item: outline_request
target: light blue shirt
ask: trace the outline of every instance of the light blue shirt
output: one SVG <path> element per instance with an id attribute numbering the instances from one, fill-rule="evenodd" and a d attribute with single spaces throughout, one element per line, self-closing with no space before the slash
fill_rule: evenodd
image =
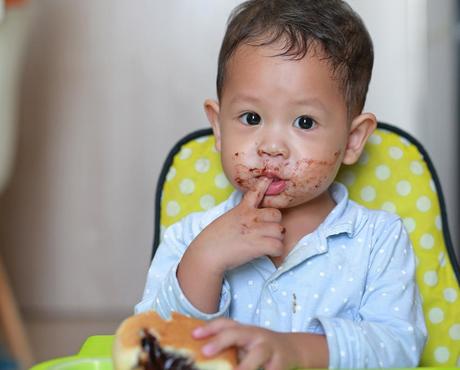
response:
<path id="1" fill-rule="evenodd" d="M 384 211 L 369 210 L 348 199 L 347 188 L 335 182 L 329 190 L 337 205 L 316 230 L 300 239 L 281 265 L 277 269 L 268 257 L 261 257 L 227 272 L 222 287 L 219 311 L 213 314 L 203 313 L 190 303 L 181 290 L 176 275 L 177 266 L 185 250 L 195 237 L 215 219 L 239 204 L 243 195 L 236 191 L 224 202 L 206 212 L 194 213 L 168 228 L 151 264 L 142 301 L 135 306 L 136 313 L 154 309 L 165 318 L 175 311 L 206 320 L 223 316 L 232 318 L 240 323 L 256 325 L 280 332 L 307 332 L 327 335 L 330 368 L 417 367 L 426 338 L 426 330 L 419 293 L 415 280 L 415 259 L 409 238 L 400 218 Z"/>

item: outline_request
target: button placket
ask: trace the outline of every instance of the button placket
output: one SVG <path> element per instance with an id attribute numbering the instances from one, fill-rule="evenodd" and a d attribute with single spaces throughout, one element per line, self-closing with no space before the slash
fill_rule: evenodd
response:
<path id="1" fill-rule="evenodd" d="M 273 281 L 269 283 L 269 288 L 272 292 L 276 292 L 279 288 L 279 283 L 277 281 Z"/>

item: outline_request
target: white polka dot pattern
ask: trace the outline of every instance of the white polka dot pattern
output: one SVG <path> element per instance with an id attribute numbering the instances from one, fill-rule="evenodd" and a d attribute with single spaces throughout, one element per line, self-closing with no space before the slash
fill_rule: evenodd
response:
<path id="1" fill-rule="evenodd" d="M 450 353 L 448 348 L 443 346 L 439 346 L 441 347 L 437 347 L 434 353 L 436 361 L 442 364 L 446 363 L 448 360 L 450 356 Z"/>
<path id="2" fill-rule="evenodd" d="M 444 313 L 441 308 L 435 307 L 429 311 L 429 316 L 428 314 L 429 319 L 433 324 L 437 324 L 441 323 L 444 319 Z"/>
<path id="3" fill-rule="evenodd" d="M 182 180 L 180 184 L 180 190 L 182 194 L 186 195 L 191 194 L 194 192 L 195 188 L 195 184 L 193 181 L 193 180 L 187 178 L 183 180 Z"/>
<path id="4" fill-rule="evenodd" d="M 375 189 L 371 186 L 367 186 L 363 188 L 361 192 L 361 199 L 366 202 L 371 202 L 375 199 L 376 195 L 376 193 Z"/>
<path id="5" fill-rule="evenodd" d="M 401 180 L 403 181 L 398 182 L 396 186 L 397 190 L 397 193 L 402 196 L 406 196 L 410 194 L 412 189 L 412 188 L 411 184 L 407 181 L 405 180 Z"/>
<path id="6" fill-rule="evenodd" d="M 397 147 L 390 147 L 389 150 L 389 156 L 393 159 L 398 160 L 402 158 L 403 154 L 403 152 L 401 148 Z"/>
<path id="7" fill-rule="evenodd" d="M 435 286 L 438 282 L 438 277 L 436 271 L 426 271 L 424 275 L 424 280 L 425 284 L 431 287 Z"/>
<path id="8" fill-rule="evenodd" d="M 445 300 L 449 302 L 450 303 L 454 303 L 457 299 L 458 295 L 456 290 L 452 288 L 446 288 L 443 295 Z"/>
<path id="9" fill-rule="evenodd" d="M 211 195 L 208 194 L 203 196 L 200 199 L 200 205 L 203 210 L 207 210 L 215 206 L 216 205 L 215 198 Z"/>
<path id="10" fill-rule="evenodd" d="M 391 176 L 391 172 L 390 168 L 386 165 L 379 165 L 376 169 L 375 173 L 377 178 L 382 181 L 386 180 Z"/>
<path id="11" fill-rule="evenodd" d="M 173 217 L 179 214 L 180 210 L 180 208 L 179 204 L 175 201 L 171 201 L 167 203 L 166 211 L 168 216 Z"/>
<path id="12" fill-rule="evenodd" d="M 422 366 L 455 365 L 460 361 L 459 326 L 458 309 L 460 293 L 445 247 L 442 231 L 442 220 L 435 185 L 428 168 L 419 150 L 406 139 L 388 131 L 380 129 L 372 134 L 358 163 L 352 166 L 343 166 L 337 179 L 348 187 L 351 198 L 369 208 L 380 209 L 400 215 L 412 241 L 416 255 L 418 281 L 423 300 L 423 304 L 429 335 L 421 361 Z M 186 142 L 175 157 L 166 177 L 162 197 L 161 218 L 162 230 L 191 212 L 207 210 L 225 200 L 233 190 L 221 167 L 219 154 L 215 149 L 214 137 L 204 137 Z M 311 298 L 319 300 L 319 294 L 315 292 Z"/>
<path id="13" fill-rule="evenodd" d="M 174 167 L 170 167 L 170 168 L 166 177 L 166 181 L 170 181 L 175 177 L 176 173 L 176 169 Z"/>
<path id="14" fill-rule="evenodd" d="M 387 201 L 382 204 L 381 209 L 391 213 L 396 213 L 397 209 L 395 204 L 393 202 Z"/>
<path id="15" fill-rule="evenodd" d="M 225 188 L 229 187 L 230 184 L 224 173 L 222 173 L 222 172 L 215 176 L 214 181 L 216 186 L 221 189 L 225 189 Z"/>
<path id="16" fill-rule="evenodd" d="M 449 334 L 450 338 L 456 341 L 460 341 L 460 324 L 453 324 L 449 330 Z"/>
<path id="17" fill-rule="evenodd" d="M 195 170 L 200 173 L 206 173 L 210 168 L 210 163 L 209 159 L 205 158 L 199 158 L 195 163 Z"/>
<path id="18" fill-rule="evenodd" d="M 369 141 L 370 144 L 375 144 L 377 145 L 382 143 L 382 138 L 379 134 L 375 133 L 374 133 L 370 136 Z"/>
<path id="19" fill-rule="evenodd" d="M 183 147 L 179 154 L 179 158 L 182 160 L 186 160 L 187 159 L 192 155 L 192 151 L 191 148 L 187 147 Z"/>
<path id="20" fill-rule="evenodd" d="M 431 200 L 426 196 L 421 196 L 421 197 L 417 199 L 416 205 L 418 210 L 422 212 L 426 212 L 430 210 L 431 206 Z"/>
<path id="21" fill-rule="evenodd" d="M 421 162 L 419 161 L 412 161 L 410 164 L 410 169 L 413 174 L 418 175 L 422 175 L 424 171 L 424 168 Z"/>
<path id="22" fill-rule="evenodd" d="M 420 243 L 421 247 L 425 249 L 429 249 L 433 248 L 434 244 L 434 238 L 431 234 L 427 233 L 424 233 L 420 239 Z"/>

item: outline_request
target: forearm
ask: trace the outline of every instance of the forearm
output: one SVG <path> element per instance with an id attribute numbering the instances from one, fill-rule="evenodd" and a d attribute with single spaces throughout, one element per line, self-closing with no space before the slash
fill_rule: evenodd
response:
<path id="1" fill-rule="evenodd" d="M 184 255 L 177 269 L 177 277 L 180 287 L 187 298 L 197 309 L 205 313 L 214 313 L 218 311 L 223 281 L 223 273 L 212 267 L 212 262 L 200 255 L 196 249 L 191 246 Z"/>
<path id="2" fill-rule="evenodd" d="M 220 311 L 212 310 L 213 314 L 208 314 L 211 310 L 204 311 L 200 310 L 201 305 L 197 304 L 201 299 L 194 299 L 192 303 L 187 297 L 202 297 L 198 294 L 188 293 L 188 284 L 192 285 L 192 289 L 198 287 L 209 289 L 211 285 L 205 278 L 206 274 L 202 274 L 197 265 L 198 269 L 184 269 L 185 273 L 181 283 L 178 278 L 179 263 L 182 261 L 184 255 L 178 255 L 174 245 L 165 245 L 161 244 L 149 269 L 146 285 L 141 302 L 136 305 L 135 310 L 136 313 L 154 310 L 164 318 L 168 318 L 173 310 L 178 312 L 205 320 L 208 320 L 226 315 L 230 301 L 228 284 L 222 284 L 222 279 L 218 279 L 213 295 L 215 306 Z M 202 258 L 202 262 L 209 263 L 206 258 Z M 187 291 L 182 290 L 184 285 Z M 184 266 L 188 265 L 185 261 Z M 210 301 L 209 297 L 206 302 Z"/>
<path id="3" fill-rule="evenodd" d="M 391 322 L 385 320 L 380 323 L 367 321 L 355 322 L 350 320 L 338 318 L 322 318 L 321 323 L 328 339 L 330 367 L 339 368 L 349 368 L 416 367 L 418 363 L 424 342 L 424 333 L 414 323 L 401 321 L 396 318 Z"/>
<path id="4" fill-rule="evenodd" d="M 308 333 L 286 333 L 281 335 L 286 336 L 286 342 L 292 350 L 293 357 L 294 361 L 293 365 L 297 368 L 328 368 L 329 364 L 329 353 L 327 341 L 325 335 L 320 335 Z"/>

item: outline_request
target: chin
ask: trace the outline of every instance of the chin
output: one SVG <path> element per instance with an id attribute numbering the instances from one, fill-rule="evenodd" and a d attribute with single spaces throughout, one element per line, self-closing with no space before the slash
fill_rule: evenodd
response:
<path id="1" fill-rule="evenodd" d="M 263 208 L 271 208 L 284 209 L 288 209 L 304 205 L 313 201 L 317 201 L 320 199 L 321 193 L 316 194 L 316 193 L 289 194 L 288 194 L 284 192 L 278 195 L 268 196 L 266 194 L 260 206 Z"/>
<path id="2" fill-rule="evenodd" d="M 284 209 L 293 207 L 299 204 L 295 199 L 291 197 L 285 196 L 281 194 L 282 195 L 272 196 L 265 196 L 261 204 L 261 208 L 271 208 Z"/>

